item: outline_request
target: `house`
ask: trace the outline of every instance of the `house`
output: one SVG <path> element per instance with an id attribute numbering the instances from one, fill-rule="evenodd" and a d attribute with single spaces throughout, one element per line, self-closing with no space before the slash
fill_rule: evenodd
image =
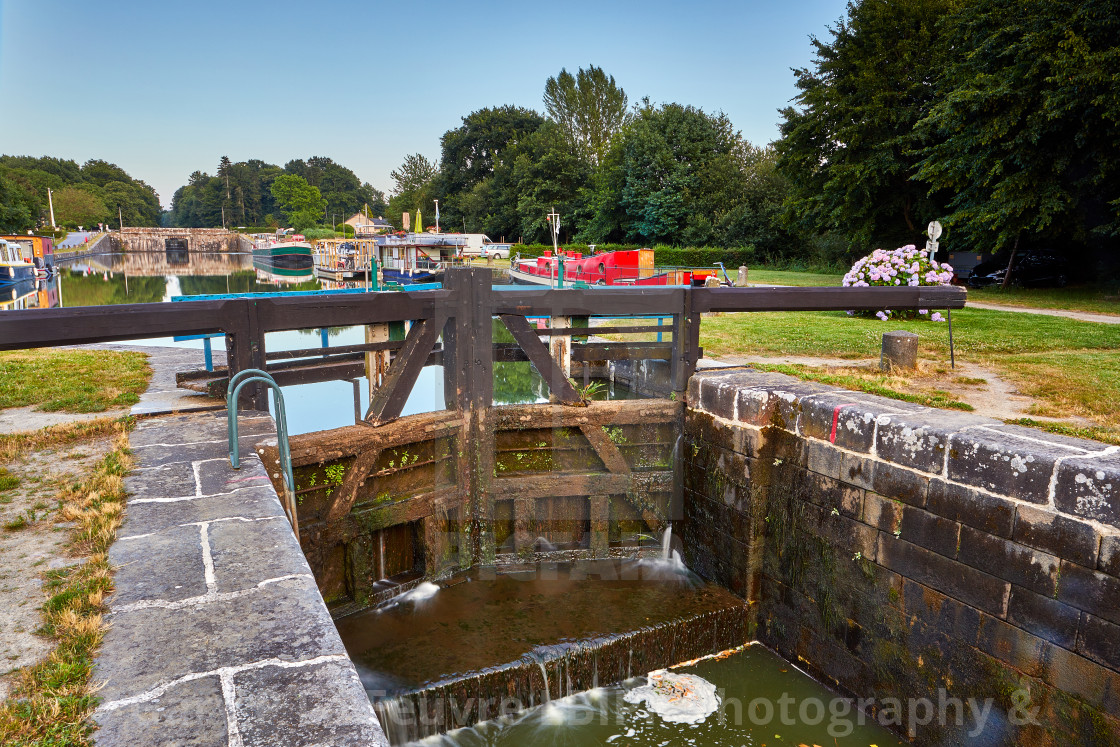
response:
<path id="1" fill-rule="evenodd" d="M 355 214 L 344 222 L 354 228 L 356 236 L 368 236 L 377 234 L 390 232 L 392 228 L 391 224 L 382 217 L 369 217 L 365 214 L 360 212 Z"/>

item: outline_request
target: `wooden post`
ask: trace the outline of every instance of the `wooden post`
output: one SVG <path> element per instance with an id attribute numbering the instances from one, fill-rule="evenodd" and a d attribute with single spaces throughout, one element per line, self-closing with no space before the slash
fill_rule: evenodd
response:
<path id="1" fill-rule="evenodd" d="M 552 358 L 556 360 L 565 377 L 571 377 L 571 336 L 551 336 L 549 343 L 549 351 Z M 564 316 L 552 316 L 550 320 L 550 328 L 554 329 L 561 328 L 568 328 L 572 326 L 572 318 Z"/>
<path id="2" fill-rule="evenodd" d="M 366 356 L 366 374 L 368 381 L 370 399 L 372 400 L 375 390 L 383 384 L 385 375 L 389 368 L 391 358 L 390 351 L 386 350 L 368 351 Z M 391 340 L 389 323 L 380 323 L 365 326 L 365 343 L 385 342 Z"/>

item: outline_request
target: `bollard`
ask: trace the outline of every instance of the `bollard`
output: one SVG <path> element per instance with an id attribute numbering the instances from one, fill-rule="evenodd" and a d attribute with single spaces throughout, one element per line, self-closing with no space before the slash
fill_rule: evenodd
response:
<path id="1" fill-rule="evenodd" d="M 739 266 L 739 268 L 735 283 L 735 287 L 748 287 L 748 269 L 746 265 Z"/>
<path id="2" fill-rule="evenodd" d="M 917 365 L 918 335 L 907 331 L 898 330 L 888 332 L 883 335 L 880 369 L 884 371 L 889 371 L 893 368 L 915 369 Z"/>

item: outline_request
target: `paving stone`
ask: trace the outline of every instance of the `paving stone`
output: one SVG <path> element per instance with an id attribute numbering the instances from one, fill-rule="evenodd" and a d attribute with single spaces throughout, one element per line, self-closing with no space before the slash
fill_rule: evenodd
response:
<path id="1" fill-rule="evenodd" d="M 381 731 L 364 689 L 352 664 L 347 660 L 325 662 L 310 666 L 294 668 L 266 667 L 237 673 L 234 677 L 235 704 L 239 728 L 245 744 L 275 747 L 299 747 L 345 745 L 380 746 L 388 744 Z"/>
<path id="2" fill-rule="evenodd" d="M 118 699 L 142 692 L 189 672 L 204 672 L 227 666 L 236 666 L 275 657 L 289 662 L 345 652 L 338 637 L 324 634 L 335 629 L 312 579 L 293 579 L 275 583 L 234 599 L 190 606 L 182 609 L 149 608 L 111 615 L 112 635 L 106 636 L 98 661 L 96 679 L 107 682 L 100 694 L 104 700 Z"/>
<path id="3" fill-rule="evenodd" d="M 975 429 L 956 434 L 952 439 L 948 463 L 948 479 L 981 488 L 994 493 L 1038 504 L 1049 504 L 1051 479 L 1056 461 L 1076 453 L 1063 445 L 1035 442 L 1013 437 L 1004 431 Z"/>
<path id="4" fill-rule="evenodd" d="M 926 505 L 926 509 L 945 518 L 954 520 L 988 533 L 1008 538 L 1012 536 L 1017 504 L 1010 500 L 980 492 L 971 488 L 947 482 L 938 478 L 931 478 Z"/>
<path id="5" fill-rule="evenodd" d="M 225 521 L 209 524 L 208 535 L 218 592 L 222 593 L 252 588 L 264 580 L 294 574 L 311 574 L 310 570 L 286 517 L 260 521 Z"/>
<path id="6" fill-rule="evenodd" d="M 121 538 L 153 532 L 188 523 L 221 519 L 233 516 L 248 518 L 260 518 L 284 515 L 280 502 L 271 486 L 239 491 L 226 495 L 157 503 L 143 503 L 133 502 L 128 504 L 125 519 L 120 532 Z"/>
<path id="7" fill-rule="evenodd" d="M 169 498 L 195 495 L 196 491 L 194 472 L 191 463 L 179 462 L 135 471 L 125 478 L 125 487 L 130 496 L 148 499 L 153 498 Z M 142 461 L 144 457 L 142 451 L 136 451 L 133 458 Z"/>
<path id="8" fill-rule="evenodd" d="M 1101 536 L 1093 526 L 1085 522 L 1042 509 L 1020 504 L 1017 508 L 1017 514 L 1013 537 L 1015 541 L 1059 556 L 1064 559 L 1089 568 L 1096 567 Z"/>
<path id="9" fill-rule="evenodd" d="M 111 602 L 112 609 L 143 600 L 175 601 L 206 594 L 203 554 L 199 526 L 183 526 L 166 529 L 139 539 L 116 542 L 109 550 L 109 562 L 116 567 L 115 590 Z"/>
<path id="10" fill-rule="evenodd" d="M 1055 487 L 1055 505 L 1060 511 L 1077 516 L 1120 527 L 1120 448 L 1116 452 L 1102 456 L 1075 456 L 1063 460 L 1059 466 Z"/>
<path id="11" fill-rule="evenodd" d="M 803 403 L 800 431 L 802 435 L 822 440 L 842 448 L 868 454 L 874 446 L 875 419 L 884 412 L 884 408 L 857 400 L 851 393 L 839 391 L 832 394 L 817 396 Z"/>
<path id="12" fill-rule="evenodd" d="M 98 747 L 225 747 L 228 743 L 228 730 L 220 681 L 217 676 L 208 676 L 175 685 L 165 691 L 161 697 L 145 702 L 109 710 L 98 709 L 93 716 L 99 727 L 93 736 Z"/>

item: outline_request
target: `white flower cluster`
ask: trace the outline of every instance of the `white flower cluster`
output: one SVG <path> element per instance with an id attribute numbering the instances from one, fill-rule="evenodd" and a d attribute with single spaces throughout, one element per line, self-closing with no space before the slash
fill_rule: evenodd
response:
<path id="1" fill-rule="evenodd" d="M 892 251 L 879 249 L 857 261 L 843 279 L 843 287 L 949 285 L 953 277 L 953 268 L 949 265 L 932 260 L 925 249 L 918 249 L 913 245 L 907 245 Z M 885 321 L 897 312 L 881 310 L 874 315 Z M 933 321 L 945 321 L 940 312 L 935 312 L 929 317 Z M 922 316 L 930 315 L 928 309 L 922 309 L 917 312 Z"/>

